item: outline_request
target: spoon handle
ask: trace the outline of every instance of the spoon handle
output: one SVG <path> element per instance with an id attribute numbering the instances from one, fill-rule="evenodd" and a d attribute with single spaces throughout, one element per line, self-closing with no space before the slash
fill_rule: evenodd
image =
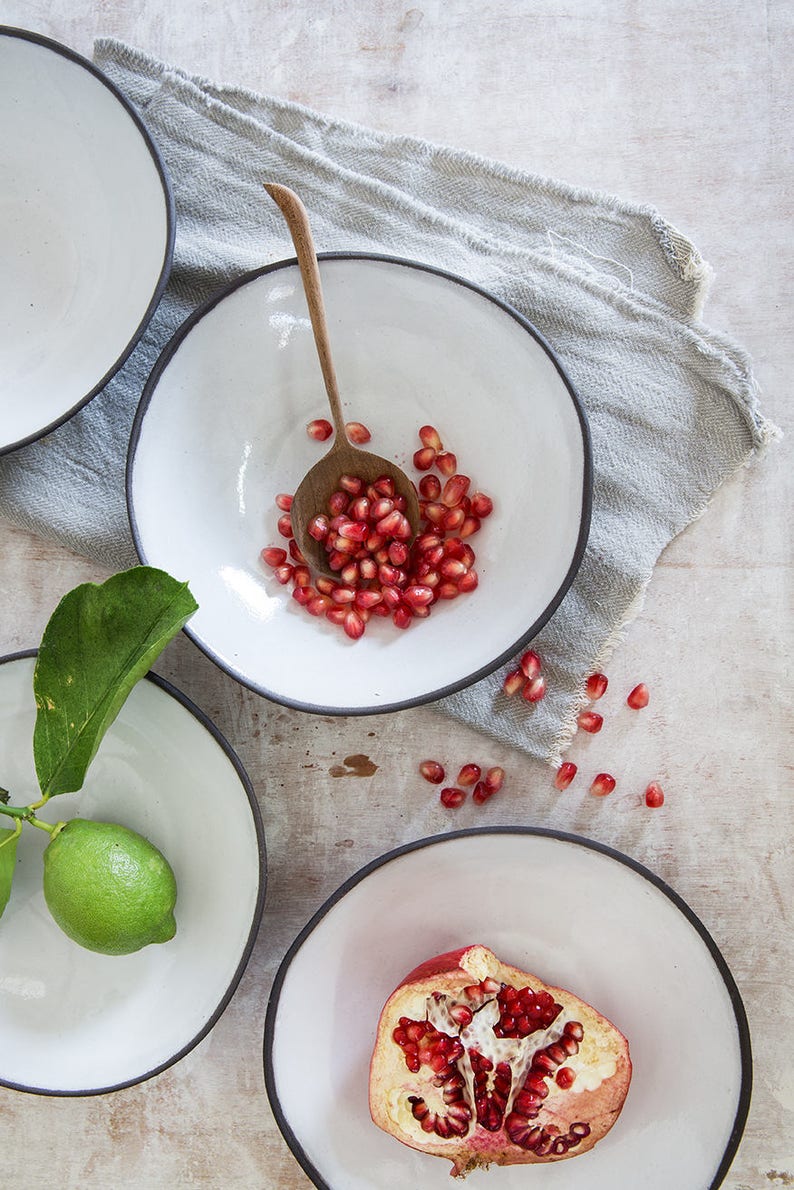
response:
<path id="1" fill-rule="evenodd" d="M 321 369 L 336 431 L 336 441 L 342 443 L 347 441 L 344 419 L 332 357 L 317 258 L 307 212 L 300 198 L 290 189 L 277 183 L 265 183 L 264 187 L 280 208 L 286 220 L 296 252 Z"/>

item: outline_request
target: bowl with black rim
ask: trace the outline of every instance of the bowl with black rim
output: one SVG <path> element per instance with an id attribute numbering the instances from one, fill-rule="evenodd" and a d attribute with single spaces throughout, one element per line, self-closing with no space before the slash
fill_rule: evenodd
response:
<path id="1" fill-rule="evenodd" d="M 278 527 L 277 495 L 290 494 L 326 447 L 307 434 L 309 422 L 329 415 L 297 265 L 289 260 L 248 273 L 218 293 L 186 320 L 161 355 L 146 385 L 135 419 L 128 458 L 127 498 L 134 539 L 141 561 L 188 576 L 201 608 L 185 630 L 213 660 L 242 683 L 281 704 L 323 714 L 372 714 L 425 703 L 470 686 L 516 654 L 552 616 L 577 572 L 587 541 L 593 485 L 588 424 L 578 396 L 552 348 L 518 311 L 463 278 L 402 258 L 341 253 L 319 255 L 334 360 L 346 419 L 363 423 L 372 435 L 368 448 L 402 466 L 418 485 L 426 474 L 413 467 L 421 426 L 435 426 L 456 471 L 470 481 L 465 500 L 478 490 L 493 500 L 493 510 L 466 539 L 478 586 L 459 598 L 433 600 L 429 615 L 398 629 L 390 617 L 370 616 L 363 636 L 355 641 L 328 618 L 311 616 L 259 557 L 263 547 L 287 547 Z"/>

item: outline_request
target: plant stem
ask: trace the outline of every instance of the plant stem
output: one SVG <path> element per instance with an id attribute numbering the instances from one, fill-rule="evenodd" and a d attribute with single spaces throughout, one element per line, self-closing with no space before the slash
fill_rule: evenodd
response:
<path id="1" fill-rule="evenodd" d="M 13 833 L 0 844 L 0 849 L 10 843 L 20 835 L 22 830 L 22 819 L 17 819 Z"/>
<path id="2" fill-rule="evenodd" d="M 31 811 L 31 807 L 20 807 L 8 806 L 0 804 L 0 814 L 9 816 L 20 819 L 26 818 Z"/>
<path id="3" fill-rule="evenodd" d="M 24 819 L 32 825 L 46 831 L 51 835 L 61 829 L 64 823 L 51 824 L 39 819 L 32 812 Z"/>

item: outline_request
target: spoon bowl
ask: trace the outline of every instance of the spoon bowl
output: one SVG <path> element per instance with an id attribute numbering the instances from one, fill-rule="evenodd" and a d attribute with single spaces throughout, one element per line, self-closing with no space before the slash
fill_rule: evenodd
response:
<path id="1" fill-rule="evenodd" d="M 315 539 L 307 529 L 313 518 L 327 510 L 329 497 L 339 486 L 340 476 L 347 475 L 358 477 L 368 484 L 382 477 L 392 478 L 395 494 L 405 500 L 404 514 L 410 523 L 413 539 L 419 528 L 419 503 L 415 485 L 403 470 L 394 463 L 374 453 L 363 450 L 348 440 L 332 356 L 317 259 L 307 213 L 299 197 L 290 189 L 279 184 L 268 183 L 263 186 L 282 211 L 292 237 L 308 307 L 321 370 L 331 411 L 335 434 L 333 444 L 323 458 L 309 470 L 295 491 L 290 512 L 293 535 L 308 563 L 319 573 L 334 577 L 329 565 L 329 555 L 323 543 Z"/>

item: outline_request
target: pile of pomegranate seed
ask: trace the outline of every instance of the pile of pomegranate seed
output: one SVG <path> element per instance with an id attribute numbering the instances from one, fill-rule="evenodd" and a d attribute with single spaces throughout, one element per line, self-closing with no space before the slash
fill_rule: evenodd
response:
<path id="1" fill-rule="evenodd" d="M 541 659 L 535 651 L 530 649 L 521 656 L 518 668 L 510 672 L 504 680 L 503 691 L 509 697 L 519 692 L 526 701 L 534 703 L 542 699 L 546 693 L 546 681 L 541 671 L 542 667 Z"/>
<path id="2" fill-rule="evenodd" d="M 457 808 L 465 801 L 468 789 L 472 788 L 472 799 L 475 804 L 482 805 L 503 787 L 505 776 L 505 770 L 498 766 L 492 766 L 483 773 L 481 766 L 475 763 L 467 762 L 460 767 L 455 784 L 447 786 L 441 790 L 439 800 L 447 808 Z M 419 773 L 432 784 L 442 784 L 446 778 L 446 771 L 443 765 L 435 760 L 425 760 L 419 764 Z"/>
<path id="3" fill-rule="evenodd" d="M 323 576 L 313 577 L 294 537 L 290 518 L 291 496 L 282 493 L 275 500 L 280 513 L 277 531 L 288 540 L 287 550 L 270 545 L 261 551 L 261 560 L 273 569 L 276 580 L 285 585 L 292 583 L 292 597 L 310 614 L 340 625 L 351 639 L 360 639 L 371 616 L 391 619 L 396 628 L 407 629 L 415 619 L 427 619 L 435 602 L 452 600 L 475 590 L 478 585 L 474 551 L 469 541 L 493 509 L 492 499 L 481 491 L 470 492 L 471 478 L 458 472 L 456 455 L 445 450 L 437 429 L 425 425 L 418 430 L 422 446 L 413 457 L 417 470 L 426 472 L 418 482 L 420 530 L 412 544 L 404 498 L 396 494 L 392 480 L 384 476 L 369 484 L 357 476 L 343 475 L 325 510 L 313 517 L 307 531 L 328 550 L 329 566 L 339 581 Z M 322 442 L 333 432 L 330 423 L 320 418 L 307 424 L 308 435 Z M 361 444 L 370 440 L 370 431 L 360 422 L 349 422 L 345 428 L 351 441 Z M 433 466 L 441 475 L 429 473 Z"/>

